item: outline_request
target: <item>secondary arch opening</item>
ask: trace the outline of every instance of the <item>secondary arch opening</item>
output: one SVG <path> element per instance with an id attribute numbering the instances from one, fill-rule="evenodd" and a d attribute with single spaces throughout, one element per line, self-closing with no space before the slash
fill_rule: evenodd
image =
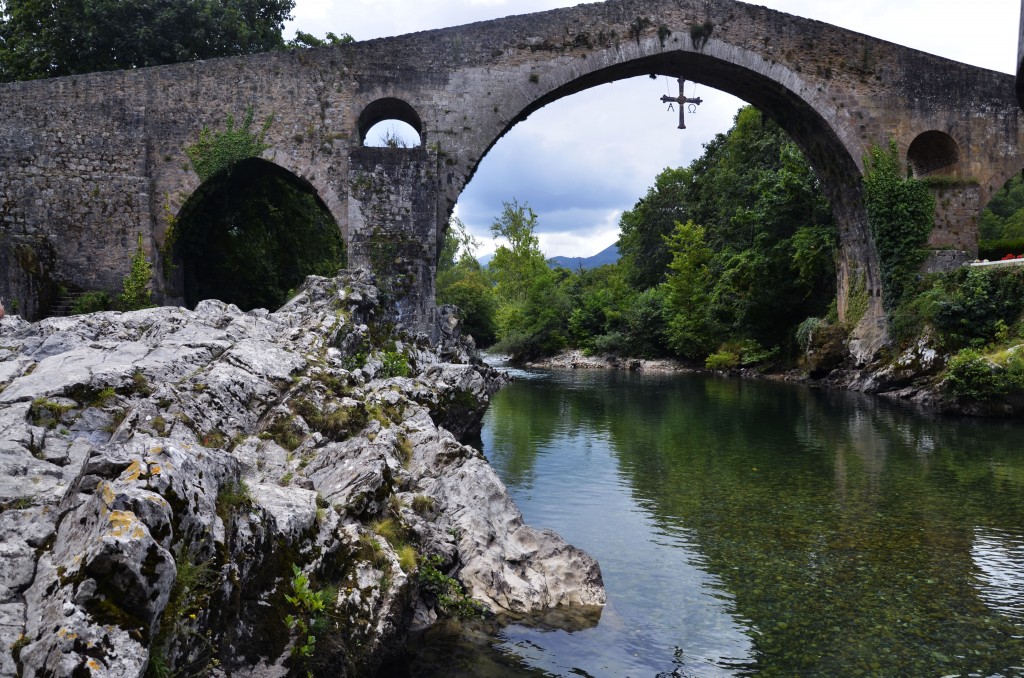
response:
<path id="1" fill-rule="evenodd" d="M 908 148 L 907 159 L 914 176 L 918 178 L 936 175 L 954 175 L 959 168 L 960 160 L 960 149 L 956 141 L 948 134 L 934 130 L 925 132 L 917 136 Z"/>
<path id="2" fill-rule="evenodd" d="M 311 185 L 278 165 L 258 158 L 251 158 L 239 162 L 208 180 L 193 194 L 180 211 L 176 222 L 173 255 L 176 279 L 187 306 L 192 308 L 203 299 L 214 298 L 235 304 L 245 311 L 261 307 L 274 310 L 280 307 L 309 274 L 332 276 L 346 264 L 346 249 L 338 225 Z"/>
<path id="3" fill-rule="evenodd" d="M 384 98 L 369 104 L 361 113 L 358 122 L 360 141 L 363 146 L 401 148 L 412 148 L 421 146 L 423 142 L 422 136 L 423 128 L 422 121 L 413 107 L 403 100 L 392 98 Z"/>

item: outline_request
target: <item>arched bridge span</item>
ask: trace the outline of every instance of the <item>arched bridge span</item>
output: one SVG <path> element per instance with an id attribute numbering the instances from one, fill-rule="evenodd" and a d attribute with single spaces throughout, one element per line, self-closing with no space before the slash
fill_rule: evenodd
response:
<path id="1" fill-rule="evenodd" d="M 16 250 L 32 249 L 36 264 L 5 275 L 0 293 L 34 295 L 49 281 L 112 289 L 124 274 L 137 231 L 154 253 L 164 241 L 168 220 L 200 185 L 182 150 L 207 126 L 215 129 L 252 107 L 258 119 L 273 114 L 264 157 L 307 181 L 334 215 L 348 243 L 351 263 L 369 265 L 387 276 L 409 322 L 428 325 L 433 299 L 433 267 L 450 211 L 488 149 L 510 128 L 546 103 L 593 86 L 636 75 L 656 74 L 683 77 L 733 94 L 758 106 L 787 130 L 809 158 L 834 207 L 841 232 L 840 290 L 862 281 L 872 294 L 872 309 L 860 328 L 866 350 L 878 342 L 881 317 L 877 266 L 863 211 L 860 178 L 867 150 L 893 140 L 916 174 L 942 176 L 932 245 L 947 263 L 976 253 L 978 214 L 990 195 L 1022 167 L 1022 135 L 1013 77 L 936 57 L 836 27 L 732 0 L 612 0 L 593 4 L 348 45 L 0 86 L 0 199 L 0 221 L 8 245 L 0 255 L 16 263 Z M 368 127 L 386 117 L 408 121 L 422 136 L 419 148 L 366 148 L 361 143 Z M 169 281 L 161 281 L 167 299 L 182 295 Z"/>

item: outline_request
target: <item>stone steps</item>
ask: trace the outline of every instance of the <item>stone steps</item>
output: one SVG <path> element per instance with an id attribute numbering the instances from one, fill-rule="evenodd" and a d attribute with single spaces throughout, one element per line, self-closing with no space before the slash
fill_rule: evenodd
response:
<path id="1" fill-rule="evenodd" d="M 70 316 L 75 304 L 87 292 L 83 291 L 68 292 L 58 298 L 51 306 L 48 313 L 49 317 L 63 317 Z"/>

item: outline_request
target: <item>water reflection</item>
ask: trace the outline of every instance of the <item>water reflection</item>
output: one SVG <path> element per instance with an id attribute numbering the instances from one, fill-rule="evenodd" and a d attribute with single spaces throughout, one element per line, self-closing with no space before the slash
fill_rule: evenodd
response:
<path id="1" fill-rule="evenodd" d="M 977 586 L 980 596 L 991 609 L 1018 623 L 1024 622 L 1024 539 L 1020 533 L 996 529 L 979 528 L 975 528 L 975 537 L 972 546 L 972 558 L 978 571 L 978 579 Z"/>
<path id="2" fill-rule="evenodd" d="M 495 632 L 481 653 L 510 673 L 540 671 L 542 675 L 1022 675 L 1024 558 L 1024 462 L 1015 451 L 1023 429 L 1013 425 L 931 419 L 865 396 L 719 378 L 568 372 L 514 383 L 494 399 L 483 433 L 484 449 L 533 525 L 553 528 L 599 558 L 610 600 L 598 626 L 572 634 L 514 625 Z"/>

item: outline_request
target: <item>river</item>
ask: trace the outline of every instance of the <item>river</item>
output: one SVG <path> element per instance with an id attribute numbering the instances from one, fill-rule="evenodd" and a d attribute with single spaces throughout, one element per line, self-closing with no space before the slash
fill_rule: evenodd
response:
<path id="1" fill-rule="evenodd" d="M 481 445 L 531 525 L 552 528 L 599 559 L 609 600 L 599 617 L 440 625 L 410 647 L 411 676 L 1024 676 L 1024 425 L 999 422 L 933 418 L 872 397 L 784 384 L 699 375 L 655 375 L 606 371 L 516 372 L 517 379 L 495 397 L 484 422 Z"/>

